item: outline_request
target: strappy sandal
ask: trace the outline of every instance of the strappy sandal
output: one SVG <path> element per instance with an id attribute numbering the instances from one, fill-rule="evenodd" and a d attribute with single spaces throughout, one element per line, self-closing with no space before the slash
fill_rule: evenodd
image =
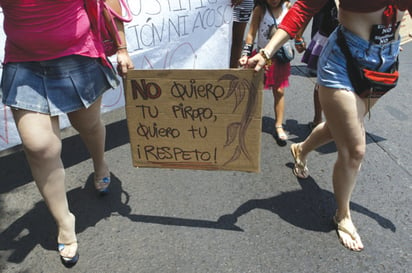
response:
<path id="1" fill-rule="evenodd" d="M 357 232 L 356 228 L 355 228 L 351 231 L 340 222 L 337 221 L 337 219 L 336 214 L 333 218 L 333 220 L 338 237 L 342 245 L 349 249 L 350 250 L 359 252 L 363 250 L 363 248 L 359 249 L 357 249 L 349 248 L 348 246 L 344 245 L 343 241 L 339 233 L 339 231 L 344 232 L 342 233 L 348 234 L 353 241 L 357 241 L 358 237 L 360 240 L 360 237 L 358 233 Z"/>
<path id="2" fill-rule="evenodd" d="M 291 153 L 294 159 L 294 161 L 293 174 L 297 177 L 302 179 L 306 179 L 309 175 L 308 169 L 307 167 L 307 163 L 306 159 L 305 161 L 300 160 L 299 155 L 299 148 L 300 144 L 298 143 L 296 144 L 292 144 L 290 147 Z"/>
<path id="3" fill-rule="evenodd" d="M 289 140 L 288 139 L 288 137 L 286 133 L 284 132 L 283 127 L 282 125 L 278 126 L 275 126 L 276 133 L 279 139 L 283 141 Z M 276 129 L 282 129 L 283 132 L 282 133 L 278 133 L 278 130 Z"/>
<path id="4" fill-rule="evenodd" d="M 106 176 L 108 177 L 104 177 L 99 180 L 94 180 L 94 184 L 95 188 L 100 195 L 105 195 L 109 193 L 109 186 L 111 182 L 111 180 L 110 176 Z"/>
<path id="5" fill-rule="evenodd" d="M 61 253 L 64 249 L 67 246 L 73 244 L 77 244 L 77 241 L 76 241 L 69 243 L 65 244 L 61 243 L 58 243 L 58 250 L 60 254 L 60 259 L 62 263 L 65 267 L 70 268 L 74 266 L 78 261 L 79 259 L 79 255 L 78 250 L 76 250 L 76 254 L 72 257 L 66 257 L 61 255 Z"/>

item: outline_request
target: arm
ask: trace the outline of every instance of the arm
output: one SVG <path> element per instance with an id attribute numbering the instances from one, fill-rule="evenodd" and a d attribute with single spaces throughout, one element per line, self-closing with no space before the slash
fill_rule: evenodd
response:
<path id="1" fill-rule="evenodd" d="M 242 53 L 242 57 L 239 60 L 240 65 L 242 65 L 242 66 L 246 64 L 248 59 L 251 55 L 252 54 L 253 44 L 255 40 L 262 17 L 264 13 L 263 8 L 260 6 L 256 6 L 253 10 L 248 32 L 245 38 L 245 48 L 249 48 L 251 50 L 247 51 L 245 49 Z"/>
<path id="2" fill-rule="evenodd" d="M 261 70 L 267 62 L 280 47 L 291 38 L 295 37 L 299 30 L 311 19 L 313 15 L 317 12 L 326 4 L 328 0 L 297 0 L 292 7 L 286 15 L 279 26 L 279 28 L 273 36 L 267 45 L 262 49 L 260 53 L 249 59 L 245 66 L 253 68 L 257 71 Z"/>
<path id="3" fill-rule="evenodd" d="M 294 43 L 296 50 L 300 53 L 301 53 L 306 50 L 306 45 L 305 41 L 303 37 L 303 34 L 306 29 L 309 22 L 309 20 L 296 34 L 294 39 Z"/>
<path id="4" fill-rule="evenodd" d="M 133 69 L 134 67 L 133 63 L 128 53 L 127 49 L 127 45 L 125 36 L 124 25 L 122 21 L 116 20 L 116 26 L 117 26 L 120 39 L 120 44 L 116 45 L 118 46 L 117 57 L 117 64 L 118 62 L 117 70 L 120 76 L 125 77 L 129 69 Z M 110 6 L 116 13 L 121 14 L 122 14 L 122 9 L 119 0 L 105 0 L 106 3 L 110 5 Z"/>
<path id="5" fill-rule="evenodd" d="M 290 36 L 290 37 L 294 38 L 298 32 L 303 28 L 301 27 L 306 27 L 311 18 L 329 1 L 327 0 L 298 0 L 292 7 L 279 26 L 279 28 L 285 30 Z"/>

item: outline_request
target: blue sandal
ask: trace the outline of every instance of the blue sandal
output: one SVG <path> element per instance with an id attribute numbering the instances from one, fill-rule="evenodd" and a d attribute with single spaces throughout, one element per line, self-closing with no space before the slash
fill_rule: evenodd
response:
<path id="1" fill-rule="evenodd" d="M 103 178 L 99 180 L 95 180 L 94 183 L 95 187 L 97 191 L 100 195 L 104 195 L 109 193 L 109 188 L 108 188 L 110 184 L 111 180 L 110 176 L 106 176 L 108 177 L 103 177 Z"/>
<path id="2" fill-rule="evenodd" d="M 72 267 L 78 262 L 79 258 L 79 254 L 77 250 L 76 249 L 76 254 L 72 257 L 65 257 L 60 254 L 60 256 L 61 261 L 64 266 L 68 268 L 70 268 Z M 58 249 L 59 253 L 61 253 L 66 246 L 72 244 L 77 243 L 77 241 L 69 244 L 58 243 Z"/>

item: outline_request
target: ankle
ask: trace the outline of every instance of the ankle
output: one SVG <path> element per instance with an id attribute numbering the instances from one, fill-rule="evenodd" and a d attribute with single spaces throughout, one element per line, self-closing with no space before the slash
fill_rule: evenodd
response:
<path id="1" fill-rule="evenodd" d="M 61 220 L 57 223 L 58 229 L 58 242 L 63 243 L 70 243 L 76 241 L 75 222 L 75 216 L 71 213 L 69 212 L 68 216 Z"/>
<path id="2" fill-rule="evenodd" d="M 343 211 L 345 210 L 339 211 L 341 210 L 336 210 L 335 217 L 338 222 L 350 220 L 348 221 L 352 221 L 351 218 L 350 212 L 348 211 Z"/>
<path id="3" fill-rule="evenodd" d="M 102 179 L 102 178 L 110 176 L 110 171 L 108 166 L 106 162 L 104 160 L 104 162 L 99 165 L 100 166 L 95 166 L 94 169 L 95 179 L 98 180 Z"/>
<path id="4" fill-rule="evenodd" d="M 301 160 L 305 160 L 306 158 L 306 154 L 304 154 L 303 150 L 304 152 L 304 150 L 302 146 L 303 146 L 303 142 L 299 142 L 301 143 L 297 143 L 297 150 L 299 157 Z"/>

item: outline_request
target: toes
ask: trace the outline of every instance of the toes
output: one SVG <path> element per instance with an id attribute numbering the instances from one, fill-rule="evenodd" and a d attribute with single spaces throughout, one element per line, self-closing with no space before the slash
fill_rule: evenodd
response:
<path id="1" fill-rule="evenodd" d="M 72 259 L 77 253 L 78 245 L 76 241 L 75 243 L 67 244 L 59 244 L 59 249 L 60 255 L 64 258 L 68 259 Z"/>

